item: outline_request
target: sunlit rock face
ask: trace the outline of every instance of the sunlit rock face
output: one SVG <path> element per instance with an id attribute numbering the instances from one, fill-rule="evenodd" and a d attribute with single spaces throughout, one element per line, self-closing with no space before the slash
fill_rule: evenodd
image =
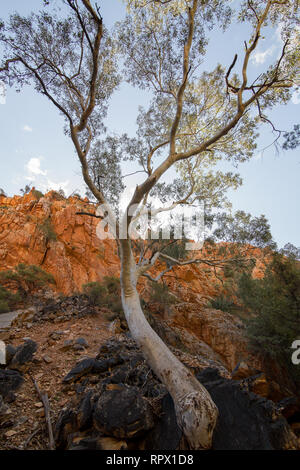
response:
<path id="1" fill-rule="evenodd" d="M 33 264 L 40 266 L 46 271 L 52 274 L 55 278 L 57 291 L 67 294 L 81 289 L 82 284 L 102 279 L 106 275 L 119 274 L 119 264 L 115 244 L 108 240 L 98 240 L 96 233 L 98 219 L 87 216 L 77 215 L 76 212 L 84 211 L 94 213 L 94 206 L 76 197 L 65 199 L 60 197 L 53 190 L 40 199 L 35 196 L 35 192 L 33 189 L 28 195 L 9 198 L 0 196 L 0 270 L 11 268 L 20 263 Z"/>

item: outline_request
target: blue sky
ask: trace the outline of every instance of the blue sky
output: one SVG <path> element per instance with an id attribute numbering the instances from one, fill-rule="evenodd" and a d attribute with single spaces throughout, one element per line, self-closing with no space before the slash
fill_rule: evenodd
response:
<path id="1" fill-rule="evenodd" d="M 63 134 L 63 119 L 44 97 L 34 92 L 29 86 L 18 93 L 10 89 L 6 90 L 6 104 L 0 104 L 0 121 L 1 137 L 0 160 L 0 186 L 10 195 L 19 193 L 21 188 L 30 182 L 42 190 L 64 188 L 67 194 L 77 189 L 83 191 L 83 186 L 79 165 L 71 141 Z M 254 215 L 265 214 L 270 222 L 275 241 L 281 246 L 288 242 L 300 246 L 299 202 L 300 196 L 299 172 L 300 166 L 300 149 L 276 153 L 274 145 L 263 151 L 274 139 L 269 126 L 263 126 L 261 130 L 257 151 L 251 161 L 240 165 L 238 169 L 244 181 L 243 186 L 229 195 L 235 210 L 242 209 Z M 135 124 L 138 105 L 146 105 L 149 95 L 124 84 L 112 99 L 109 113 L 106 123 L 111 131 L 126 132 L 133 135 L 136 128 Z M 215 32 L 209 46 L 204 68 L 211 69 L 219 62 L 226 66 L 230 64 L 235 53 L 240 50 L 248 32 L 245 25 L 234 25 L 227 34 Z M 270 31 L 267 39 L 260 44 L 250 65 L 253 74 L 258 75 L 268 63 L 278 55 L 280 44 L 276 31 Z M 289 130 L 295 123 L 299 123 L 300 95 L 295 93 L 289 105 L 278 107 L 272 111 L 271 118 L 278 128 Z M 33 10 L 37 11 L 42 5 L 42 0 L 10 0 L 10 2 L 1 2 L 0 17 L 5 18 L 15 10 L 24 15 Z M 124 14 L 124 5 L 118 0 L 102 0 L 100 4 L 105 23 L 110 26 Z M 136 184 L 137 180 L 132 178 L 130 184 Z M 60 5 L 60 0 L 53 1 Z"/>

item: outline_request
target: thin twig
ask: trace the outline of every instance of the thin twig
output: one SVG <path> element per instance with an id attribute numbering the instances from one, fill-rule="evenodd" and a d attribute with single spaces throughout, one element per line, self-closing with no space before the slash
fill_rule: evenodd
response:
<path id="1" fill-rule="evenodd" d="M 41 428 L 39 427 L 34 431 L 33 432 L 29 437 L 28 437 L 23 445 L 22 449 L 25 450 L 30 442 L 33 438 L 34 437 L 41 431 Z"/>
<path id="2" fill-rule="evenodd" d="M 31 378 L 38 394 L 44 406 L 45 418 L 48 430 L 49 440 L 49 449 L 51 450 L 55 450 L 55 443 L 53 435 L 53 431 L 52 426 L 50 414 L 50 406 L 48 396 L 49 395 L 45 392 L 41 391 L 35 379 L 31 375 Z"/>

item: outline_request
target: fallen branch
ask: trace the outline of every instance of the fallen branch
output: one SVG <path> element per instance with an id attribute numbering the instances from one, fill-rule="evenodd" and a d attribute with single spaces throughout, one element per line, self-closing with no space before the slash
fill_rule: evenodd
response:
<path id="1" fill-rule="evenodd" d="M 22 449 L 25 450 L 29 444 L 30 442 L 33 438 L 34 437 L 41 431 L 41 429 L 39 426 L 26 440 L 23 445 Z"/>
<path id="2" fill-rule="evenodd" d="M 50 406 L 49 402 L 48 395 L 46 392 L 42 392 L 39 387 L 35 379 L 31 376 L 31 378 L 38 394 L 44 406 L 45 418 L 48 430 L 49 438 L 49 449 L 51 450 L 55 450 L 55 442 L 54 440 L 52 426 L 50 414 Z"/>

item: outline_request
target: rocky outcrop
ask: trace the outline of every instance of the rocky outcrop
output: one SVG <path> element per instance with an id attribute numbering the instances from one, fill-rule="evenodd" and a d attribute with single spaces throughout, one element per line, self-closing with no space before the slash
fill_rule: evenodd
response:
<path id="1" fill-rule="evenodd" d="M 217 371 L 212 369 L 207 369 L 196 375 L 198 380 L 205 386 L 210 393 L 219 410 L 219 415 L 217 424 L 213 438 L 213 450 L 286 450 L 298 448 L 298 440 L 285 419 L 281 414 L 278 408 L 273 402 L 248 391 L 240 382 L 225 379 L 220 377 Z"/>
<path id="2" fill-rule="evenodd" d="M 89 367 L 80 363 L 67 375 L 73 377 L 72 386 L 77 392 L 77 398 L 72 400 L 61 412 L 56 424 L 55 434 L 58 448 L 87 450 L 96 449 L 111 448 L 138 450 L 145 449 L 173 450 L 187 448 L 177 424 L 172 400 L 166 389 L 148 367 L 134 342 L 123 335 L 119 340 L 111 340 L 102 347 L 96 359 L 91 358 Z M 297 439 L 286 421 L 274 403 L 249 391 L 243 382 L 233 381 L 220 376 L 217 369 L 207 368 L 195 374 L 197 378 L 207 387 L 219 409 L 219 417 L 213 443 L 213 450 L 259 450 L 296 449 L 298 445 Z M 94 368 L 97 361 L 107 365 L 106 370 Z M 76 369 L 80 372 L 75 379 L 74 373 Z M 108 366 L 114 362 L 114 366 Z"/>
<path id="3" fill-rule="evenodd" d="M 75 212 L 89 212 L 94 213 L 94 206 L 76 197 L 65 199 L 52 191 L 38 200 L 34 189 L 24 197 L 16 196 L 9 198 L 0 195 L 0 270 L 9 269 L 21 263 L 38 265 L 54 276 L 56 283 L 56 288 L 59 292 L 68 293 L 80 290 L 83 284 L 101 279 L 106 275 L 112 275 L 119 272 L 119 263 L 115 251 L 114 243 L 107 240 L 98 240 L 96 233 L 97 219 L 87 216 L 79 215 Z"/>
<path id="4" fill-rule="evenodd" d="M 220 365 L 236 380 L 244 379 L 259 373 L 264 373 L 264 380 L 261 379 L 261 385 L 256 384 L 256 388 L 262 396 L 278 401 L 284 398 L 298 393 L 296 388 L 287 371 L 274 361 L 260 354 L 251 352 L 251 348 L 245 332 L 245 325 L 238 317 L 222 311 L 209 308 L 202 308 L 192 303 L 183 303 L 174 306 L 168 311 L 168 315 L 164 317 L 164 322 L 171 327 L 172 331 L 178 331 L 177 335 L 190 351 L 204 359 L 209 359 L 215 363 L 207 364 L 207 367 L 218 368 L 222 376 L 227 377 L 220 369 Z"/>

